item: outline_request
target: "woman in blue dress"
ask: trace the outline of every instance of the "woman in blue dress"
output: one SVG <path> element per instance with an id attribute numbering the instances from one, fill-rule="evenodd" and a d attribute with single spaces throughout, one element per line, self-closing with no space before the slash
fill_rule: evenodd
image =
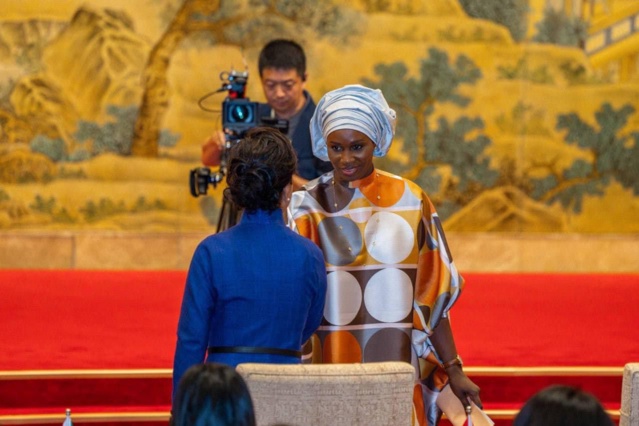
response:
<path id="1" fill-rule="evenodd" d="M 290 230 L 284 222 L 282 208 L 290 201 L 293 174 L 296 169 L 296 155 L 288 139 L 274 128 L 257 127 L 248 132 L 245 138 L 235 143 L 229 150 L 226 198 L 244 211 L 240 222 L 231 228 L 208 237 L 199 244 L 193 256 L 187 277 L 178 326 L 173 375 L 174 394 L 181 377 L 190 366 L 204 361 L 221 363 L 233 366 L 245 362 L 272 363 L 300 363 L 301 347 L 317 328 L 322 318 L 326 289 L 326 270 L 322 252 L 314 243 Z"/>

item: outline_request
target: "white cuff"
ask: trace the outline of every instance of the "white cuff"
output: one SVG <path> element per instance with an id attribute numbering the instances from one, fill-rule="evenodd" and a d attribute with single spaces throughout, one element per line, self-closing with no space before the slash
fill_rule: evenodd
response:
<path id="1" fill-rule="evenodd" d="M 424 358 L 432 351 L 432 347 L 430 342 L 426 333 L 420 330 L 412 329 L 412 344 L 418 358 Z"/>

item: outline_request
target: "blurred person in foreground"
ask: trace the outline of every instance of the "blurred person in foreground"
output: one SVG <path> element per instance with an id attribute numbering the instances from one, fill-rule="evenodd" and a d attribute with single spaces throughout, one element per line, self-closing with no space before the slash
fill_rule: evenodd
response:
<path id="1" fill-rule="evenodd" d="M 179 383 L 173 406 L 170 426 L 256 426 L 254 408 L 248 387 L 242 377 L 232 367 L 222 364 L 211 363 L 193 365 L 185 373 Z"/>
<path id="2" fill-rule="evenodd" d="M 593 395 L 573 386 L 559 385 L 552 385 L 538 392 L 528 400 L 514 419 L 513 426 L 614 426 L 613 422 L 598 399 Z"/>
<path id="3" fill-rule="evenodd" d="M 372 158 L 386 155 L 393 139 L 396 120 L 395 111 L 390 108 L 381 91 L 358 85 L 350 85 L 327 93 L 319 102 L 310 124 L 315 156 L 323 160 L 330 160 L 334 170 L 305 185 L 304 190 L 293 193 L 290 209 L 298 233 L 314 241 L 323 250 L 328 277 L 328 287 L 322 324 L 313 338 L 313 362 L 332 363 L 402 361 L 414 364 L 417 378 L 414 395 L 414 420 L 417 425 L 436 425 L 442 415 L 436 401 L 440 391 L 448 384 L 464 407 L 481 406 L 478 387 L 465 374 L 455 344 L 449 320 L 449 311 L 460 295 L 464 284 L 451 256 L 440 220 L 431 201 L 418 185 L 410 181 L 375 168 Z"/>
<path id="4" fill-rule="evenodd" d="M 245 137 L 230 148 L 225 196 L 244 211 L 239 224 L 205 238 L 196 249 L 189 267 L 178 326 L 173 375 L 174 394 L 181 377 L 190 366 L 206 361 L 222 363 L 233 366 L 243 362 L 272 363 L 300 363 L 301 346 L 312 334 L 320 323 L 324 306 L 326 287 L 326 274 L 322 252 L 316 245 L 289 229 L 283 219 L 282 207 L 288 204 L 292 189 L 292 178 L 296 165 L 296 157 L 290 143 L 283 134 L 272 128 L 258 127 L 250 130 Z"/>

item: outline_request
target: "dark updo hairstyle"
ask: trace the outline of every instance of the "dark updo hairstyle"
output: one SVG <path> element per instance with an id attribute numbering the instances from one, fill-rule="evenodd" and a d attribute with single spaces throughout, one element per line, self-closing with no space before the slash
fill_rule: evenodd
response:
<path id="1" fill-rule="evenodd" d="M 540 391 L 528 400 L 514 419 L 513 426 L 615 426 L 600 402 L 595 396 L 576 387 L 563 385 L 552 385 Z"/>
<path id="2" fill-rule="evenodd" d="M 192 366 L 184 374 L 180 380 L 173 404 L 170 426 L 256 426 L 254 408 L 248 387 L 242 377 L 230 366 L 217 363 L 205 363 Z"/>
<path id="3" fill-rule="evenodd" d="M 280 208 L 280 200 L 282 191 L 291 181 L 297 165 L 296 155 L 291 143 L 280 131 L 267 127 L 255 127 L 248 131 L 244 138 L 238 141 L 230 148 L 227 171 L 227 187 L 224 192 L 226 197 L 237 206 L 249 212 L 264 210 L 271 212 Z"/>

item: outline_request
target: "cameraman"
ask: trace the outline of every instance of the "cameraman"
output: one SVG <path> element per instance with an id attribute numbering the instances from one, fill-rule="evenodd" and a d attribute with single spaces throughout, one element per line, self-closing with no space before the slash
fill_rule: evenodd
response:
<path id="1" fill-rule="evenodd" d="M 260 53 L 258 67 L 263 90 L 267 100 L 267 104 L 259 103 L 258 116 L 288 120 L 288 129 L 287 136 L 291 140 L 298 159 L 297 173 L 293 177 L 293 186 L 296 190 L 309 181 L 332 169 L 331 163 L 322 161 L 313 155 L 309 127 L 310 120 L 315 110 L 316 106 L 311 96 L 304 88 L 307 76 L 305 53 L 301 46 L 292 40 L 277 39 L 271 41 L 264 46 Z M 224 132 L 218 131 L 203 145 L 202 161 L 205 166 L 217 166 L 220 162 L 220 155 L 224 145 Z"/>

